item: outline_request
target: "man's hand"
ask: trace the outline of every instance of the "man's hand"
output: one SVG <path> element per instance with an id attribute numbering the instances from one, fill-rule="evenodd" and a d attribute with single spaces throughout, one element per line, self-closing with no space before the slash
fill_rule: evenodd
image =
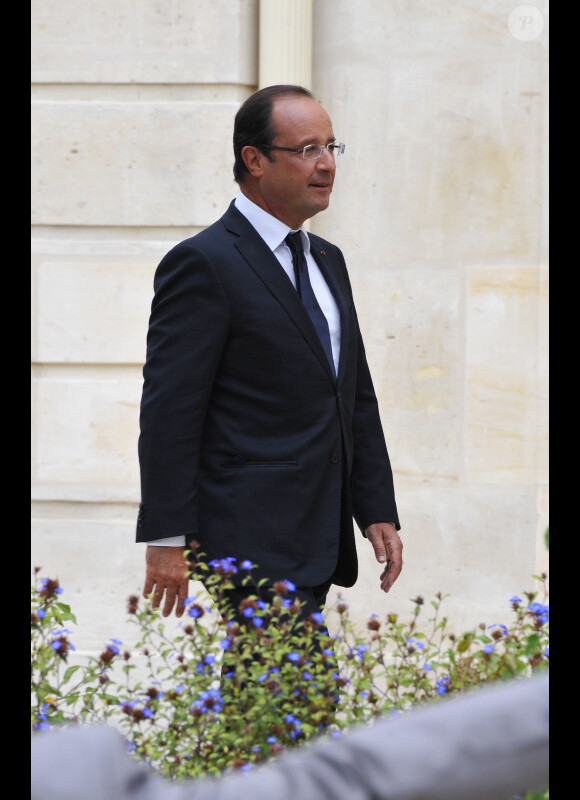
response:
<path id="1" fill-rule="evenodd" d="M 146 551 L 146 576 L 142 595 L 147 598 L 153 592 L 152 607 L 157 609 L 161 603 L 165 592 L 165 600 L 162 612 L 164 617 L 169 616 L 176 604 L 175 612 L 177 617 L 181 617 L 184 613 L 185 601 L 188 595 L 189 572 L 185 556 L 185 547 L 148 545 Z"/>
<path id="2" fill-rule="evenodd" d="M 403 545 L 395 527 L 392 523 L 381 522 L 370 525 L 365 531 L 366 536 L 372 544 L 377 561 L 386 565 L 380 576 L 381 588 L 384 592 L 388 592 L 400 574 L 403 565 L 402 554 Z"/>

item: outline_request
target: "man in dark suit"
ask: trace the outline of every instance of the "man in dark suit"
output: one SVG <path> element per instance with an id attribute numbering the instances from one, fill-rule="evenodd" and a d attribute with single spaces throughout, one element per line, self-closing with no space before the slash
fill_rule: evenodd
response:
<path id="1" fill-rule="evenodd" d="M 358 569 L 352 517 L 370 543 L 381 567 L 380 586 L 387 593 L 402 570 L 402 548 L 392 472 L 343 255 L 336 245 L 306 232 L 302 223 L 327 208 L 343 144 L 336 141 L 329 116 L 308 90 L 297 86 L 270 86 L 251 95 L 237 112 L 234 130 L 234 177 L 241 191 L 220 220 L 168 251 L 157 268 L 148 334 L 140 419 L 139 453 L 142 495 L 137 524 L 137 542 L 147 542 L 144 594 L 166 615 L 182 616 L 189 586 L 183 551 L 194 540 L 209 561 L 234 558 L 236 566 L 247 560 L 257 565 L 252 575 L 270 582 L 289 580 L 307 615 L 322 608 L 331 584 L 348 587 L 355 583 Z M 236 604 L 245 592 L 241 588 L 229 598 Z M 240 584 L 244 572 L 240 569 L 232 578 Z"/>

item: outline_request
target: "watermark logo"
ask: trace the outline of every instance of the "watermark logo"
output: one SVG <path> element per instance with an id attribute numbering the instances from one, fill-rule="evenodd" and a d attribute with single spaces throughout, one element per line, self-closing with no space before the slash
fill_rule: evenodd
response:
<path id="1" fill-rule="evenodd" d="M 544 27 L 544 19 L 543 15 L 537 7 L 530 5 L 520 5 L 513 9 L 509 15 L 507 24 L 510 32 L 518 41 L 532 41 L 540 37 Z"/>

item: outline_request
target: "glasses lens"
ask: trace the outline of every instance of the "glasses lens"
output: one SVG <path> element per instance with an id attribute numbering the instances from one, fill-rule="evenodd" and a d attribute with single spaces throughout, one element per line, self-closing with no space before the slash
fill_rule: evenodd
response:
<path id="1" fill-rule="evenodd" d="M 325 146 L 329 153 L 335 157 L 342 155 L 345 149 L 345 143 L 330 143 L 326 146 L 312 145 L 308 145 L 303 148 L 303 157 L 307 159 L 319 159 L 325 149 Z"/>

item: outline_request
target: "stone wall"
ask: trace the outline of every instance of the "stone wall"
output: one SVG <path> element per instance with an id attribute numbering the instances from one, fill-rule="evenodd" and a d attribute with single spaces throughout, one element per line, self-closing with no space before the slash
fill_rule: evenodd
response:
<path id="1" fill-rule="evenodd" d="M 313 0 L 311 88 L 332 116 L 335 134 L 347 143 L 329 210 L 311 220 L 310 229 L 339 243 L 347 259 L 394 469 L 405 551 L 405 570 L 387 597 L 378 589 L 378 569 L 367 541 L 359 540 L 361 574 L 357 586 L 343 593 L 361 624 L 373 612 L 411 613 L 413 597 L 449 593 L 444 608 L 457 629 L 485 622 L 509 622 L 511 595 L 536 587 L 531 575 L 548 568 L 543 533 L 548 524 L 548 381 L 547 144 L 548 2 L 522 6 L 500 0 L 449 2 L 381 0 Z M 220 215 L 237 191 L 232 176 L 231 132 L 236 109 L 258 83 L 259 3 L 255 0 L 64 2 L 32 0 L 32 565 L 59 579 L 80 623 L 74 640 L 78 650 L 92 653 L 113 635 L 128 641 L 136 635 L 125 621 L 125 598 L 141 591 L 145 547 L 133 543 L 139 494 L 137 448 L 141 372 L 154 271 L 161 256 L 176 242 L 202 229 Z"/>

